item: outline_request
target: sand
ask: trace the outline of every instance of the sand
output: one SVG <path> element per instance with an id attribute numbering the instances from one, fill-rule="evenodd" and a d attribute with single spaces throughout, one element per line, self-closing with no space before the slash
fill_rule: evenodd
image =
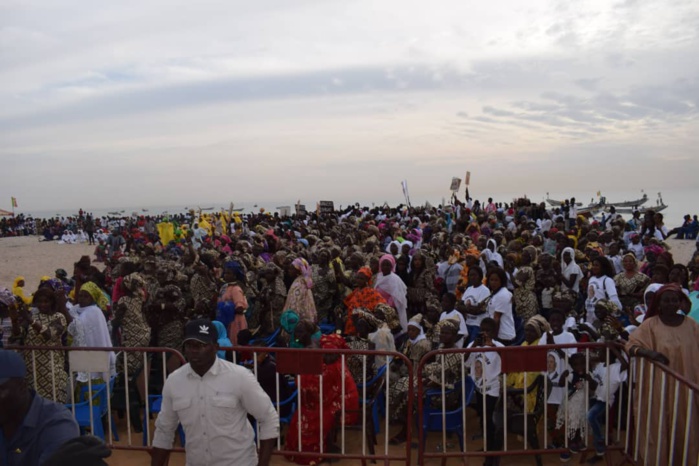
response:
<path id="1" fill-rule="evenodd" d="M 73 264 L 79 260 L 82 255 L 89 255 L 94 261 L 94 247 L 86 244 L 59 244 L 55 242 L 40 242 L 35 235 L 26 237 L 8 238 L 0 238 L 0 285 L 10 289 L 15 277 L 20 275 L 25 277 L 26 284 L 25 289 L 28 294 L 37 289 L 41 277 L 45 275 L 53 277 L 57 268 L 63 268 L 72 276 Z M 695 249 L 695 240 L 673 240 L 668 241 L 675 261 L 685 264 L 690 260 Z M 97 267 L 102 268 L 98 262 Z"/>

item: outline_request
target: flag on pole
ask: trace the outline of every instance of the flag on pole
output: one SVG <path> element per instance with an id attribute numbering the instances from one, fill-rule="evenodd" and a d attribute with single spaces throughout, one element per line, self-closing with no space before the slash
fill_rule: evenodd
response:
<path id="1" fill-rule="evenodd" d="M 11 197 L 11 201 L 12 205 L 13 208 L 17 208 L 18 207 L 17 200 L 15 197 Z"/>
<path id="2" fill-rule="evenodd" d="M 410 201 L 409 197 L 408 190 L 407 180 L 405 180 L 401 182 L 402 187 L 404 196 L 407 204 L 410 208 Z"/>

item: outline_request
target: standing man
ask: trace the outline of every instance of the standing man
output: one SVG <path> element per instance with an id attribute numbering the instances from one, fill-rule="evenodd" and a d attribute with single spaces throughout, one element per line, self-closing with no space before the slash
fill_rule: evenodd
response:
<path id="1" fill-rule="evenodd" d="M 183 426 L 187 440 L 186 447 L 186 461 L 188 466 L 267 466 L 279 432 L 279 417 L 269 397 L 257 381 L 253 373 L 243 367 L 218 358 L 217 330 L 207 318 L 189 321 L 185 329 L 184 351 L 189 363 L 174 372 L 167 378 L 163 391 L 162 409 L 156 420 L 156 428 L 153 445 L 151 466 L 162 466 L 167 463 L 175 432 L 179 422 Z M 259 427 L 260 451 L 258 460 L 253 429 L 247 417 L 248 413 L 256 418 Z"/>
<path id="2" fill-rule="evenodd" d="M 26 367 L 23 359 L 16 351 L 0 350 L 0 466 L 43 465 L 65 442 L 79 436 L 79 428 L 70 411 L 63 405 L 47 400 L 28 388 L 25 381 Z"/>

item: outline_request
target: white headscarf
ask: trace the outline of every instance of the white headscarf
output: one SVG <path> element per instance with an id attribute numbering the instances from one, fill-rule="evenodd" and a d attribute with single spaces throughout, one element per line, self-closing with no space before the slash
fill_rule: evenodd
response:
<path id="1" fill-rule="evenodd" d="M 482 253 L 485 259 L 481 258 L 481 267 L 485 274 L 488 264 L 493 261 L 497 263 L 500 268 L 504 268 L 504 262 L 502 257 L 497 251 L 497 243 L 493 238 L 487 240 L 486 247 Z M 487 247 L 492 243 L 495 249 L 492 251 Z"/>
<path id="2" fill-rule="evenodd" d="M 561 257 L 562 272 L 562 276 L 568 280 L 569 280 L 571 275 L 577 275 L 576 281 L 570 289 L 576 292 L 579 292 L 579 283 L 582 276 L 582 272 L 580 268 L 575 261 L 575 251 L 572 247 L 567 247 L 563 249 Z M 572 261 L 568 264 L 566 264 L 563 257 L 567 251 L 570 255 Z"/>
<path id="3" fill-rule="evenodd" d="M 426 334 L 425 336 L 424 330 L 421 324 L 422 318 L 423 318 L 422 314 L 417 314 L 412 317 L 408 323 L 408 326 L 412 326 L 420 330 L 420 334 L 414 339 L 409 339 L 411 344 L 415 344 L 420 341 L 426 339 Z"/>

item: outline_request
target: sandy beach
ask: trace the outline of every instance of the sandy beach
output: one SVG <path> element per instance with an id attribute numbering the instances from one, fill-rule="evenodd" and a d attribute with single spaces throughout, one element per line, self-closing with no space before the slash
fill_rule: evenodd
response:
<path id="1" fill-rule="evenodd" d="M 19 275 L 24 276 L 26 283 L 25 289 L 28 293 L 36 290 L 42 276 L 47 275 L 53 277 L 57 268 L 63 268 L 72 276 L 73 264 L 79 260 L 82 255 L 88 255 L 93 259 L 94 246 L 89 246 L 85 244 L 59 244 L 55 242 L 40 242 L 36 236 L 26 236 L 28 237 L 0 238 L 0 286 L 11 288 L 14 278 Z M 673 239 L 668 241 L 675 262 L 685 264 L 690 260 L 695 249 L 695 240 L 677 240 Z"/>

